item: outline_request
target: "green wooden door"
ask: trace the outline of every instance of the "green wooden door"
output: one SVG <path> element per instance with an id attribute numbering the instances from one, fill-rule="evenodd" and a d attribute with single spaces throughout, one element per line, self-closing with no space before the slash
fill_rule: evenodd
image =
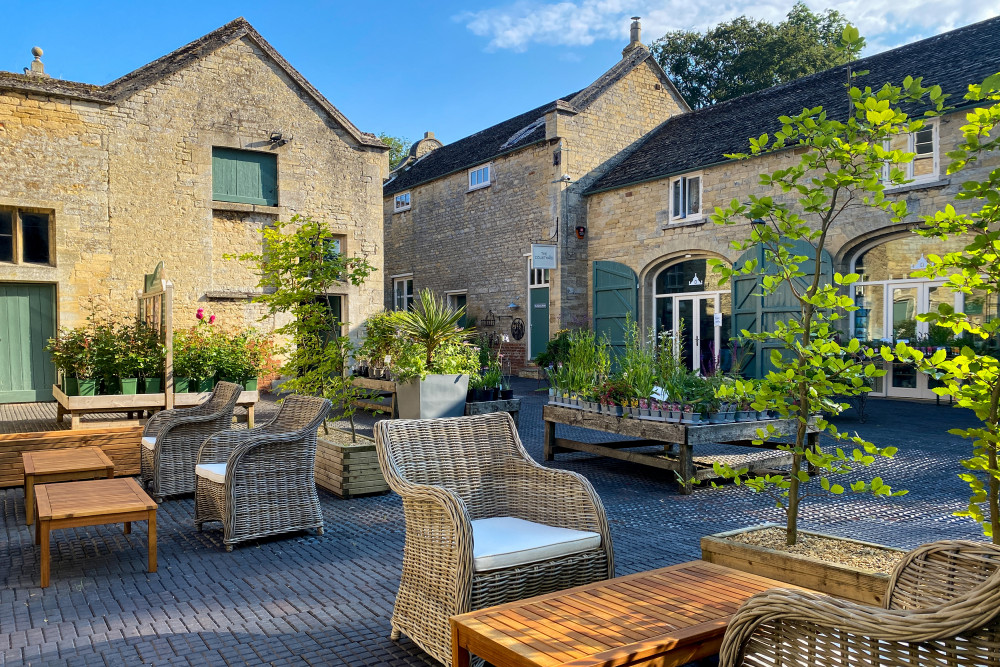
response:
<path id="1" fill-rule="evenodd" d="M 756 260 L 758 269 L 754 274 L 733 276 L 731 289 L 733 307 L 732 326 L 732 340 L 742 339 L 742 330 L 753 332 L 774 330 L 776 322 L 786 320 L 801 313 L 800 304 L 786 285 L 762 299 L 761 276 L 773 271 L 773 267 L 766 257 L 763 247 L 758 245 L 744 252 L 734 264 L 734 269 L 742 269 L 750 260 Z M 737 360 L 742 360 L 744 376 L 762 379 L 773 367 L 770 361 L 771 349 L 780 348 L 781 344 L 772 340 L 765 343 L 747 342 L 741 344 L 741 352 Z M 801 266 L 807 275 L 796 278 L 796 290 L 805 291 L 812 280 L 812 259 L 815 255 L 815 250 L 807 241 L 793 243 L 790 250 L 793 254 L 809 257 Z M 828 252 L 824 251 L 820 266 L 821 276 L 821 285 L 832 282 L 832 260 Z"/>
<path id="2" fill-rule="evenodd" d="M 55 288 L 51 285 L 20 283 L 0 283 L 0 403 L 47 401 L 52 400 L 51 387 L 55 380 L 55 369 L 45 348 L 48 339 L 55 335 Z"/>
<path id="3" fill-rule="evenodd" d="M 529 289 L 530 297 L 530 358 L 534 359 L 539 354 L 545 351 L 549 337 L 549 287 L 539 287 Z"/>
<path id="4" fill-rule="evenodd" d="M 627 318 L 631 317 L 632 321 L 636 321 L 638 285 L 637 277 L 634 271 L 626 265 L 614 262 L 600 261 L 593 263 L 593 313 L 594 331 L 598 339 L 606 336 L 617 358 L 624 350 Z"/>

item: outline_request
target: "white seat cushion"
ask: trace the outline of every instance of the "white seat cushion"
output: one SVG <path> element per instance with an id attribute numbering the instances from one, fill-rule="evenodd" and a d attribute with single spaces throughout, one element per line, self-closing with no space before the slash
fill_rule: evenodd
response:
<path id="1" fill-rule="evenodd" d="M 150 450 L 155 449 L 156 437 L 144 436 L 141 439 L 142 446 Z"/>
<path id="2" fill-rule="evenodd" d="M 577 553 L 598 547 L 601 543 L 601 536 L 597 533 L 549 526 L 512 517 L 495 517 L 472 521 L 474 569 L 481 572 L 502 569 Z"/>
<path id="3" fill-rule="evenodd" d="M 221 484 L 225 482 L 226 463 L 204 463 L 196 466 L 195 470 L 195 474 L 211 481 Z"/>

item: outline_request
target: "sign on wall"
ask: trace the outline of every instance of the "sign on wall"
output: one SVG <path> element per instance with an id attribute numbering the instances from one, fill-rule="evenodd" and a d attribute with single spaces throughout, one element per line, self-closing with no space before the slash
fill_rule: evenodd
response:
<path id="1" fill-rule="evenodd" d="M 556 269 L 556 245 L 532 244 L 532 269 Z"/>

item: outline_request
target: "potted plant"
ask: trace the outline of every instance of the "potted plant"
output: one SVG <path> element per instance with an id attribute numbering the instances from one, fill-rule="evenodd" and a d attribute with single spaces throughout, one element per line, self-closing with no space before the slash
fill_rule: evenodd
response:
<path id="1" fill-rule="evenodd" d="M 419 300 L 412 309 L 399 315 L 399 326 L 403 334 L 423 352 L 423 369 L 392 369 L 397 378 L 397 401 L 400 417 L 412 419 L 463 416 L 470 375 L 478 366 L 478 350 L 472 346 L 463 344 L 471 332 L 458 326 L 465 309 L 452 310 L 428 288 L 420 291 Z M 491 379 L 483 376 L 488 387 Z M 464 346 L 474 357 L 463 351 Z"/>
<path id="2" fill-rule="evenodd" d="M 503 376 L 502 381 L 500 392 L 500 400 L 509 400 L 513 399 L 514 395 L 514 391 L 511 387 L 509 376 Z"/>

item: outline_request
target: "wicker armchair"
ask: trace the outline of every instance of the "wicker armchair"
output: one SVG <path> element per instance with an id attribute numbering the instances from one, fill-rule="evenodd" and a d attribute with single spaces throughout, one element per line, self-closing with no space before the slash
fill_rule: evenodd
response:
<path id="1" fill-rule="evenodd" d="M 219 382 L 210 396 L 203 404 L 190 408 L 157 411 L 146 423 L 141 440 L 141 477 L 156 501 L 160 502 L 164 496 L 194 492 L 195 487 L 194 467 L 198 451 L 205 439 L 213 433 L 231 428 L 234 409 L 242 389 L 239 385 L 227 382 Z"/>
<path id="2" fill-rule="evenodd" d="M 391 621 L 393 640 L 403 633 L 444 665 L 452 664 L 450 616 L 511 601 L 614 577 L 612 544 L 603 505 L 588 481 L 576 473 L 545 468 L 532 460 L 522 446 L 511 417 L 506 412 L 479 416 L 423 420 L 383 420 L 374 426 L 380 466 L 389 486 L 402 497 L 406 526 L 401 581 Z"/>
<path id="3" fill-rule="evenodd" d="M 206 439 L 197 456 L 195 504 L 195 523 L 198 530 L 208 521 L 222 521 L 226 550 L 231 552 L 235 543 L 276 534 L 311 529 L 323 533 L 323 519 L 314 477 L 318 427 L 322 424 L 331 407 L 330 401 L 323 398 L 292 395 L 283 400 L 275 419 L 255 429 L 219 432 Z"/>
<path id="4" fill-rule="evenodd" d="M 851 602 L 816 593 L 778 589 L 752 596 L 734 616 L 729 625 L 720 650 L 720 667 L 740 665 L 766 666 L 805 666 L 923 667 L 969 665 L 997 667 L 1000 659 L 1000 547 L 985 543 L 962 541 L 942 541 L 922 546 L 907 554 L 891 575 L 884 609 Z"/>

